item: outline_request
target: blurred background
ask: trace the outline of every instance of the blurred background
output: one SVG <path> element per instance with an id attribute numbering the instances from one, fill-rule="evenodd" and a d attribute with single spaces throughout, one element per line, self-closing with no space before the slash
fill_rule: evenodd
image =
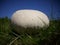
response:
<path id="1" fill-rule="evenodd" d="M 59 19 L 60 17 L 60 0 L 0 0 L 0 17 L 2 18 L 8 16 L 6 17 L 11 18 L 12 15 L 15 11 L 23 9 L 32 9 L 41 11 L 46 14 L 49 18 L 49 19 L 53 19 L 51 18 L 55 19 Z"/>

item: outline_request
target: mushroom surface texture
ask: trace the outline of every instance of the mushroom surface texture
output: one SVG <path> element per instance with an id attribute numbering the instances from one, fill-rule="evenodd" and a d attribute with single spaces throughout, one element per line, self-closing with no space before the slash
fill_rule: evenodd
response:
<path id="1" fill-rule="evenodd" d="M 11 21 L 15 24 L 17 25 L 25 28 L 30 27 L 36 27 L 34 28 L 40 27 L 38 28 L 48 27 L 49 25 L 49 20 L 47 16 L 47 15 L 40 11 L 36 10 L 31 10 L 26 9 L 22 10 L 19 10 L 13 13 L 12 18 L 11 16 Z"/>

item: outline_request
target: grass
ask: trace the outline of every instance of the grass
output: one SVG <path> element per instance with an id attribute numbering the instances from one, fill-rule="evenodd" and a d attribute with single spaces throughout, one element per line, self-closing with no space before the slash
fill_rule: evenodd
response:
<path id="1" fill-rule="evenodd" d="M 44 29 L 37 28 L 39 29 L 33 28 L 26 28 L 26 29 L 22 27 L 17 27 L 11 24 L 10 20 L 6 17 L 7 18 L 0 18 L 0 45 L 59 45 L 60 41 L 60 20 L 54 20 L 50 21 L 50 26 L 48 28 Z M 16 32 L 16 30 L 17 30 L 17 31 Z M 19 30 L 20 30 L 20 31 L 19 32 Z M 23 31 L 24 30 L 26 31 Z"/>

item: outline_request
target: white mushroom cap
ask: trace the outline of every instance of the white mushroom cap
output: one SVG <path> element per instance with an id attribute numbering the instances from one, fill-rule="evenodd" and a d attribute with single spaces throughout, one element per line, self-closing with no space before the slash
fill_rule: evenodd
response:
<path id="1" fill-rule="evenodd" d="M 11 19 L 13 23 L 19 26 L 26 27 L 24 28 L 31 27 L 40 27 L 41 28 L 50 26 L 49 25 L 49 20 L 47 16 L 47 15 L 40 11 L 36 10 L 28 10 L 24 9 L 26 10 L 19 10 L 15 12 L 13 13 L 15 14 L 13 14 Z"/>

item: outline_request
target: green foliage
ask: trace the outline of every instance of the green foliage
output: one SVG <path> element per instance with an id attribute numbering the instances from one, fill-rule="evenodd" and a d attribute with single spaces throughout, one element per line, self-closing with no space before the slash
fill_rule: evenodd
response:
<path id="1" fill-rule="evenodd" d="M 6 16 L 6 18 L 0 18 L 0 45 L 58 45 L 60 41 L 60 20 L 54 20 L 50 21 L 50 26 L 48 28 L 44 29 L 39 29 L 41 28 L 35 29 L 37 28 L 26 28 L 26 29 L 22 27 L 17 27 L 19 26 L 12 25 L 10 19 L 9 20 Z M 16 30 L 17 30 L 17 31 L 16 32 Z M 19 32 L 19 30 L 20 30 L 20 31 Z M 23 31 L 24 30 L 26 31 Z"/>

